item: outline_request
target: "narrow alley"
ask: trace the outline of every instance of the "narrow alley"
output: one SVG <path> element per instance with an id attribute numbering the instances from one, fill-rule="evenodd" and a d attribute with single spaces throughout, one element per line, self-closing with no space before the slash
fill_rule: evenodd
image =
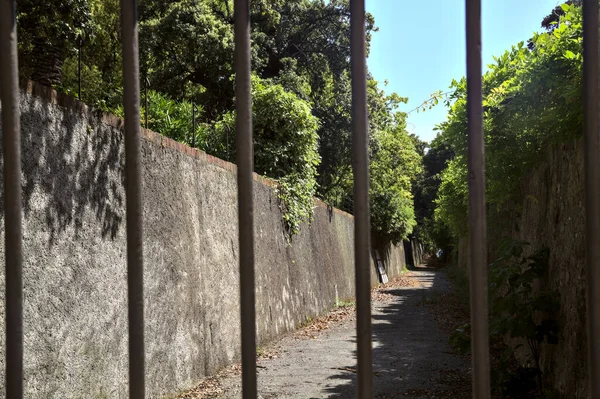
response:
<path id="1" fill-rule="evenodd" d="M 451 353 L 448 343 L 448 334 L 440 329 L 436 321 L 431 307 L 426 304 L 442 299 L 439 294 L 451 289 L 446 274 L 439 270 L 419 268 L 408 272 L 386 285 L 373 291 L 372 299 L 374 392 L 375 398 L 411 398 L 415 399 L 436 398 L 469 398 L 471 394 L 469 361 Z M 341 318 L 325 316 L 324 320 L 335 319 L 325 328 L 307 327 L 260 351 L 261 357 L 258 362 L 258 374 L 259 394 L 261 398 L 356 398 L 355 387 L 356 365 L 355 319 L 353 309 L 349 309 Z M 230 369 L 219 377 L 188 393 L 182 398 L 219 398 L 226 399 L 241 398 L 239 366 Z M 324 323 L 317 320 L 312 324 Z"/>

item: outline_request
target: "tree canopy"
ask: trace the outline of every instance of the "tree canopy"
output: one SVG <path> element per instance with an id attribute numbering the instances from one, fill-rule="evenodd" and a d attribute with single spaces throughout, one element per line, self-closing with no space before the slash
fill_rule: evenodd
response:
<path id="1" fill-rule="evenodd" d="M 521 42 L 497 58 L 483 77 L 484 100 L 483 98 L 486 165 L 486 200 L 491 218 L 501 211 L 503 207 L 519 198 L 521 178 L 539 161 L 544 150 L 548 145 L 577 137 L 581 134 L 583 117 L 581 98 L 582 76 L 582 11 L 576 1 L 560 6 L 560 12 L 554 11 L 551 15 L 558 15 L 558 19 L 549 31 L 537 34 L 530 40 L 534 45 L 528 48 Z M 440 174 L 441 182 L 436 200 L 435 219 L 437 223 L 448 228 L 456 238 L 467 233 L 467 153 L 466 79 L 453 82 L 452 106 L 449 111 L 448 120 L 439 126 L 442 140 L 455 155 Z"/>
<path id="2" fill-rule="evenodd" d="M 303 221 L 311 218 L 314 194 L 331 204 L 352 212 L 350 23 L 349 0 L 259 0 L 251 2 L 251 36 L 253 108 L 255 149 L 255 170 L 278 181 L 278 191 L 286 225 L 291 233 L 296 233 Z M 148 122 L 150 127 L 174 139 L 191 144 L 224 159 L 235 160 L 235 130 L 233 0 L 178 0 L 171 2 L 139 0 L 139 33 L 142 88 L 148 90 Z M 73 95 L 78 93 L 78 54 L 82 57 L 82 100 L 110 112 L 121 113 L 122 87 L 119 0 L 52 0 L 43 4 L 29 0 L 17 0 L 22 72 L 24 76 Z M 421 159 L 405 128 L 406 115 L 397 111 L 398 105 L 407 100 L 393 93 L 387 94 L 369 74 L 368 101 L 370 129 L 372 216 L 374 231 L 396 242 L 408 235 L 415 224 L 411 176 L 421 169 Z M 372 34 L 377 30 L 372 15 L 366 14 L 367 50 Z M 196 130 L 192 132 L 194 114 Z"/>

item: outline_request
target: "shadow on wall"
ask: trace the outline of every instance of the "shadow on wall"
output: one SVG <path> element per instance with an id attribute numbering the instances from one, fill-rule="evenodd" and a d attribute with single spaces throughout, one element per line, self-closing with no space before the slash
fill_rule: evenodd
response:
<path id="1" fill-rule="evenodd" d="M 34 211 L 45 212 L 45 226 L 34 226 L 49 233 L 49 246 L 55 244 L 58 236 L 70 227 L 74 227 L 75 239 L 79 238 L 80 231 L 84 226 L 83 216 L 87 207 L 94 211 L 97 221 L 101 223 L 102 238 L 115 238 L 123 221 L 124 213 L 124 160 L 121 154 L 123 143 L 122 130 L 99 123 L 93 123 L 97 132 L 93 132 L 89 119 L 101 117 L 92 113 L 81 103 L 75 102 L 71 107 L 59 107 L 46 100 L 40 100 L 21 91 L 21 130 L 23 185 L 23 207 L 25 219 Z M 0 208 L 4 206 L 3 177 L 0 186 Z M 50 90 L 36 85 L 35 90 Z M 3 156 L 0 155 L 0 167 L 3 167 Z M 0 223 L 5 218 L 1 212 Z"/>
<path id="2" fill-rule="evenodd" d="M 403 243 L 406 259 L 406 263 L 407 269 L 412 270 L 415 268 L 415 261 L 413 251 L 413 247 L 410 241 L 409 241 L 404 240 Z"/>
<path id="3" fill-rule="evenodd" d="M 423 255 L 423 245 L 418 241 L 414 239 L 403 241 L 403 245 L 406 257 L 406 264 L 408 270 L 415 270 L 416 268 L 424 263 Z"/>
<path id="4" fill-rule="evenodd" d="M 387 240 L 382 239 L 381 237 L 372 231 L 371 236 L 372 245 L 371 254 L 373 261 L 374 267 L 377 268 L 377 255 L 378 255 L 387 273 L 390 274 L 390 265 L 392 248 L 392 244 Z"/>
<path id="5" fill-rule="evenodd" d="M 373 266 L 375 269 L 375 275 L 379 278 L 378 282 L 381 282 L 381 278 L 377 269 L 377 257 L 379 257 L 389 278 L 401 274 L 406 265 L 405 256 L 402 250 L 402 246 L 396 246 L 388 240 L 380 236 L 373 231 L 371 234 L 371 242 L 372 246 L 371 251 L 371 255 L 373 262 Z"/>

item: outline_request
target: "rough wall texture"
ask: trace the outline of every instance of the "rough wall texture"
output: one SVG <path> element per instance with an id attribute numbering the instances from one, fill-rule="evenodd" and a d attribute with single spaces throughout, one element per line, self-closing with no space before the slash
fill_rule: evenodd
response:
<path id="1" fill-rule="evenodd" d="M 127 397 L 127 328 L 125 212 L 123 136 L 118 118 L 94 112 L 82 104 L 29 82 L 21 99 L 22 123 L 24 210 L 24 355 L 26 396 L 32 398 Z M 147 390 L 151 397 L 173 394 L 238 359 L 240 351 L 236 166 L 144 130 L 143 156 L 145 291 Z M 316 202 L 314 222 L 286 244 L 280 214 L 271 182 L 255 174 L 255 197 L 257 328 L 262 343 L 296 327 L 309 316 L 315 316 L 332 307 L 337 299 L 348 299 L 354 296 L 353 217 Z M 404 265 L 403 248 L 388 246 L 384 256 L 389 276 L 400 273 Z M 0 374 L 4 373 L 4 322 L 0 326 Z M 0 226 L 0 258 L 4 254 L 3 222 Z M 4 269 L 0 269 L 0 297 L 4 297 Z M 372 282 L 377 283 L 375 268 L 371 264 Z M 0 319 L 4 318 L 4 300 L 0 306 Z M 0 396 L 5 395 L 0 383 Z"/>
<path id="2" fill-rule="evenodd" d="M 423 245 L 417 240 L 412 239 L 414 240 L 411 240 L 411 244 L 415 266 L 419 266 L 423 264 L 424 264 L 424 254 Z"/>
<path id="3" fill-rule="evenodd" d="M 548 382 L 565 398 L 587 398 L 587 362 L 585 245 L 584 241 L 585 225 L 583 159 L 581 140 L 549 149 L 545 161 L 523 182 L 522 189 L 523 194 L 522 213 L 519 223 L 519 231 L 513 231 L 514 236 L 531 244 L 530 251 L 536 250 L 546 246 L 550 249 L 548 280 L 545 284 L 546 289 L 556 290 L 560 293 L 561 306 L 559 318 L 560 326 L 560 345 L 544 347 L 541 362 Z"/>
<path id="4" fill-rule="evenodd" d="M 419 266 L 424 264 L 424 251 L 423 246 L 418 240 L 414 239 L 410 239 L 403 242 L 407 265 L 412 267 Z"/>
<path id="5" fill-rule="evenodd" d="M 587 348 L 586 315 L 585 225 L 583 159 L 581 139 L 570 143 L 549 148 L 543 162 L 522 181 L 521 194 L 522 192 L 521 215 L 518 219 L 518 228 L 511 226 L 488 226 L 489 240 L 489 258 L 493 257 L 500 239 L 507 236 L 530 243 L 527 254 L 547 246 L 550 251 L 548 278 L 541 288 L 559 291 L 561 304 L 559 318 L 560 328 L 559 345 L 547 345 L 542 348 L 541 362 L 547 383 L 555 389 L 563 398 L 587 398 Z M 463 238 L 459 242 L 458 258 L 460 266 L 467 266 L 468 240 Z"/>

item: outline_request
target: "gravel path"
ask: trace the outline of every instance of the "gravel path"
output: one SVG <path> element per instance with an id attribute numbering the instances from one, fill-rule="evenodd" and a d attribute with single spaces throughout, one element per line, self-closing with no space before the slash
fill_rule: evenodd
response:
<path id="1" fill-rule="evenodd" d="M 444 272 L 420 269 L 408 273 L 403 279 L 411 280 L 411 284 L 393 284 L 373 292 L 373 346 L 374 390 L 376 398 L 451 398 L 458 399 L 471 397 L 469 362 L 452 354 L 447 344 L 448 336 L 439 329 L 429 308 L 423 304 L 438 293 L 450 289 Z M 292 336 L 284 338 L 275 347 L 277 354 L 273 359 L 265 358 L 258 360 L 258 378 L 260 398 L 356 398 L 355 318 L 351 316 L 311 338 Z M 216 397 L 224 399 L 241 398 L 240 378 L 238 373 L 230 373 L 218 381 L 223 393 Z"/>

